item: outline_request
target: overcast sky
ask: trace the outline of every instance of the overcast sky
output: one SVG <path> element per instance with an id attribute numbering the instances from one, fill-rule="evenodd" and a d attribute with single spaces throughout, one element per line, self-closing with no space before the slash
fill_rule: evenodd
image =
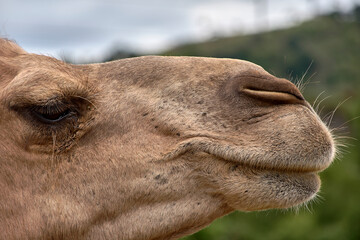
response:
<path id="1" fill-rule="evenodd" d="M 145 53 L 156 53 L 184 42 L 205 40 L 215 36 L 225 36 L 237 33 L 250 33 L 284 27 L 295 24 L 310 18 L 316 14 L 329 12 L 335 9 L 347 11 L 356 4 L 360 4 L 360 0 L 129 0 L 36 0 L 0 0 L 0 35 L 14 40 L 29 52 L 47 54 L 60 58 L 65 55 L 75 58 L 100 58 L 105 53 L 114 47 Z"/>

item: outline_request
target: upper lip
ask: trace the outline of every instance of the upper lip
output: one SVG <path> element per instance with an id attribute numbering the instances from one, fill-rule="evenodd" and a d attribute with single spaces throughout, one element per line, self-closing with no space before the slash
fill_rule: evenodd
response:
<path id="1" fill-rule="evenodd" d="M 208 137 L 202 136 L 196 136 L 188 139 L 182 142 L 172 151 L 166 154 L 162 160 L 168 160 L 173 159 L 179 156 L 184 154 L 189 151 L 196 152 L 204 152 L 214 156 L 239 165 L 243 165 L 250 168 L 261 170 L 270 170 L 288 172 L 304 173 L 319 172 L 325 169 L 329 165 L 319 165 L 316 161 L 310 162 L 289 162 L 285 165 L 283 161 L 282 164 L 277 164 L 272 161 L 257 160 L 256 157 L 246 153 L 241 152 L 240 148 L 232 144 L 226 143 L 219 143 L 218 144 L 219 140 L 212 139 Z"/>

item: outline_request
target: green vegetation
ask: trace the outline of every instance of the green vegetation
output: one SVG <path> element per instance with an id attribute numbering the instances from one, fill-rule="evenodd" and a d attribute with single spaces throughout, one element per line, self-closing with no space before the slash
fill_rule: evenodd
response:
<path id="1" fill-rule="evenodd" d="M 258 64 L 274 75 L 294 79 L 300 79 L 309 67 L 309 70 L 304 81 L 308 80 L 308 84 L 303 93 L 311 103 L 324 90 L 320 98 L 329 97 L 321 103 L 323 117 L 330 112 L 342 101 L 350 97 L 336 112 L 333 122 L 331 127 L 345 127 L 337 132 L 341 135 L 360 139 L 360 119 L 353 119 L 360 116 L 360 21 L 359 8 L 351 14 L 343 15 L 336 13 L 326 16 L 322 16 L 292 28 L 251 35 L 216 39 L 207 42 L 182 45 L 163 54 L 166 55 L 178 55 L 201 56 L 244 59 Z M 184 238 L 184 240 L 259 239 L 275 240 L 282 239 L 360 239 L 360 145 L 358 140 L 339 140 L 348 144 L 347 148 L 340 149 L 342 153 L 330 168 L 321 174 L 323 184 L 319 199 L 311 204 L 310 211 L 304 207 L 297 213 L 293 211 L 274 210 L 262 212 L 244 213 L 236 212 L 214 222 L 207 228 L 191 236 Z"/>
<path id="2" fill-rule="evenodd" d="M 319 89 L 338 90 L 354 90 L 353 83 L 360 87 L 360 69 L 358 65 L 360 58 L 360 22 L 353 20 L 352 14 L 344 16 L 339 14 L 335 14 L 322 16 L 293 28 L 251 35 L 215 39 L 208 42 L 184 45 L 164 53 L 164 55 L 170 55 L 201 56 L 225 58 L 233 58 L 247 60 L 258 64 L 262 66 L 271 73 L 284 77 L 301 77 L 312 62 L 311 72 L 316 72 L 315 78 L 320 79 L 321 83 L 318 87 Z"/>

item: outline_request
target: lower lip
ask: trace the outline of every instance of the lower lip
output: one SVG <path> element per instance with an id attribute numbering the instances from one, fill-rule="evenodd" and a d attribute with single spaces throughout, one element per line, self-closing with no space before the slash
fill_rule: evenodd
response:
<path id="1" fill-rule="evenodd" d="M 252 207 L 244 206 L 235 206 L 236 209 L 249 211 L 276 208 L 287 208 L 295 206 L 308 201 L 314 198 L 319 190 L 321 182 L 317 173 L 313 172 L 290 172 L 271 170 L 259 170 L 246 167 L 239 167 L 238 169 L 230 173 L 232 186 L 229 185 L 229 192 L 234 191 L 246 199 L 251 199 Z"/>

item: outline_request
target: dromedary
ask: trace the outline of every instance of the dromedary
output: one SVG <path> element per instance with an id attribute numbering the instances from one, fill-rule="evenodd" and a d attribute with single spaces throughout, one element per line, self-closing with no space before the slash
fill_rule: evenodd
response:
<path id="1" fill-rule="evenodd" d="M 195 232 L 209 224 L 215 219 L 236 210 L 250 211 L 274 208 L 286 208 L 308 201 L 314 197 L 319 189 L 320 181 L 317 173 L 329 166 L 334 156 L 334 142 L 328 130 L 295 86 L 287 80 L 274 77 L 259 66 L 249 62 L 237 60 L 187 57 L 141 57 L 100 64 L 70 65 L 50 57 L 27 53 L 14 43 L 6 40 L 0 41 L 0 239 L 174 239 Z"/>

